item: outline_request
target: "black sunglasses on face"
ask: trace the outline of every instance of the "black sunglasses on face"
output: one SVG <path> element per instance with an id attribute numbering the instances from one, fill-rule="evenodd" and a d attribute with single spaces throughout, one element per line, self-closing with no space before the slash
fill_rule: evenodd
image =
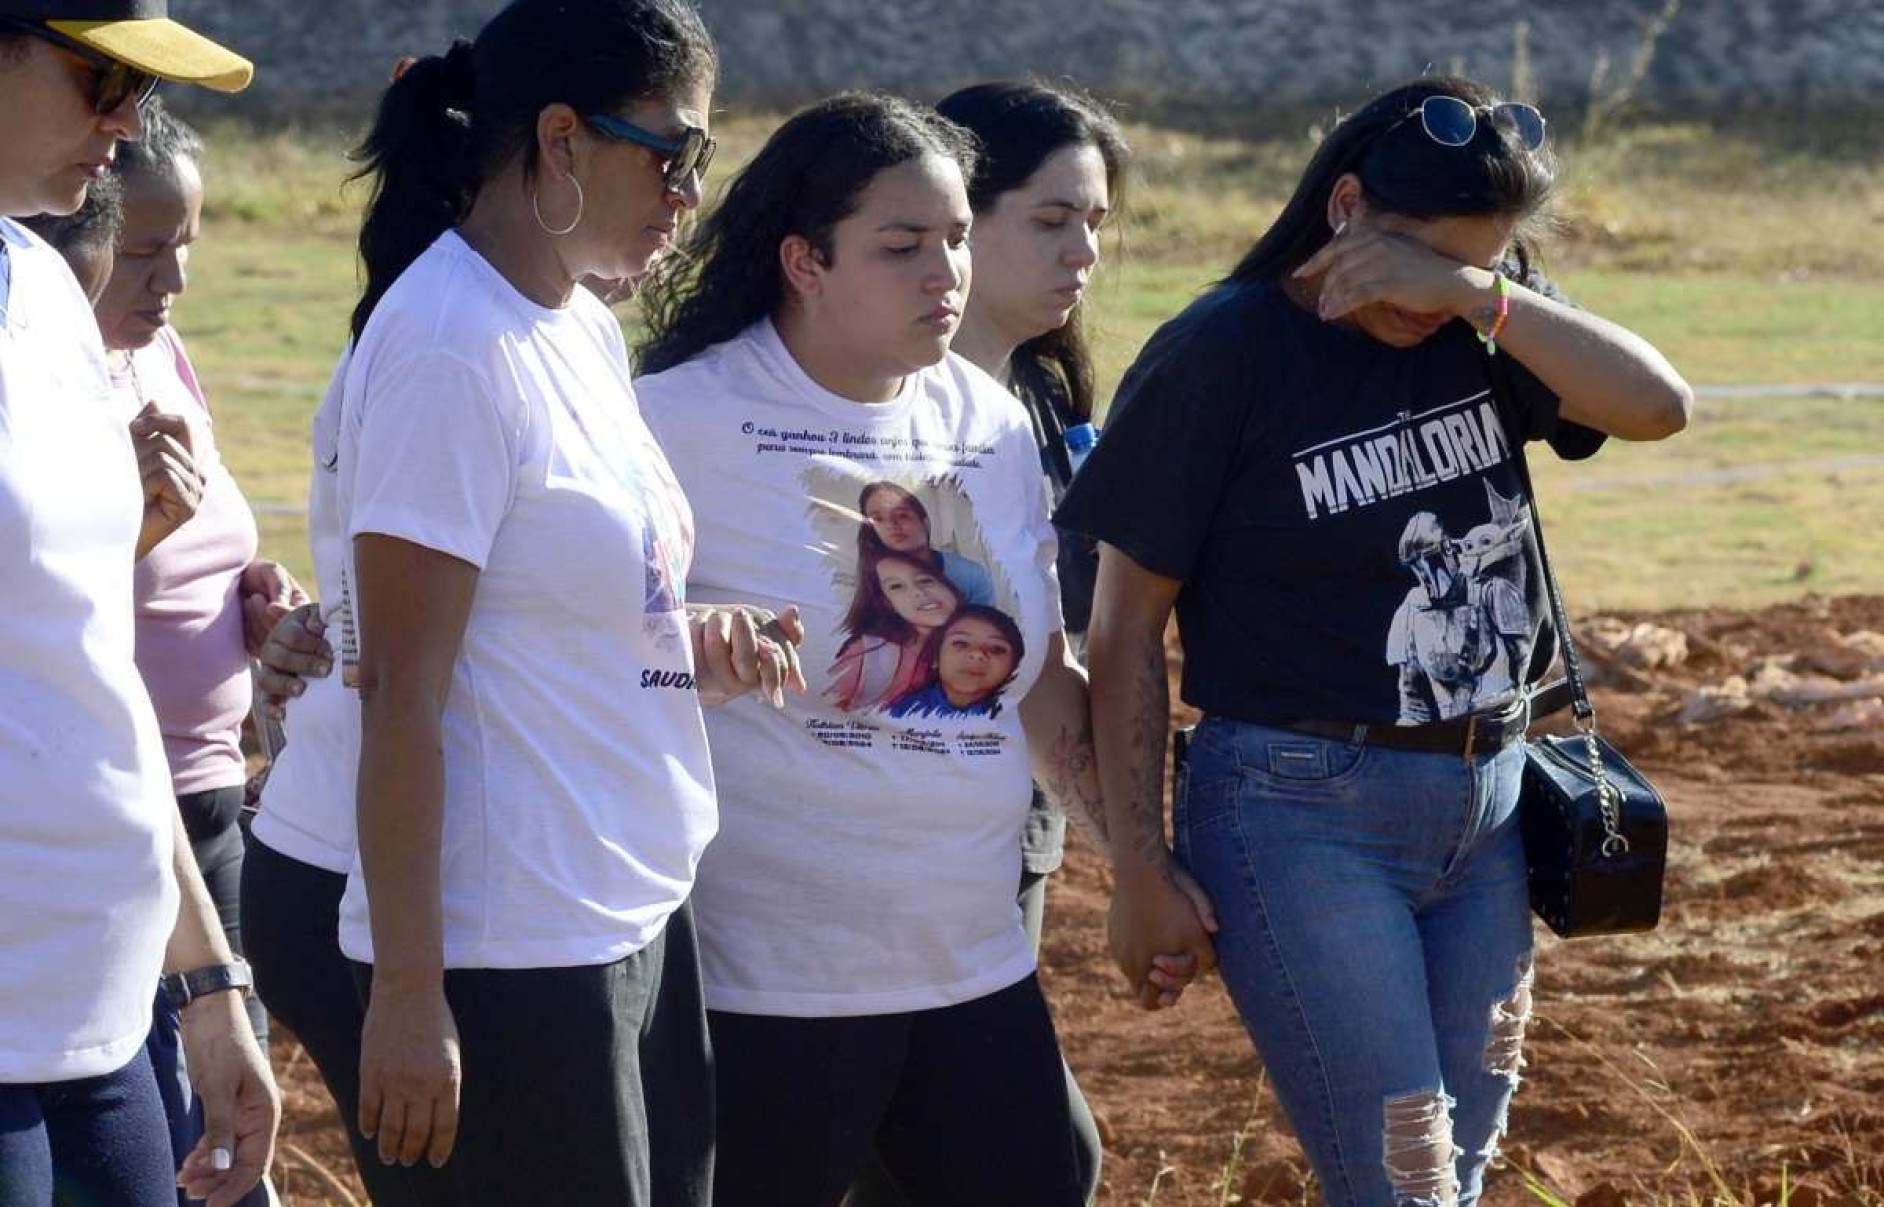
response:
<path id="1" fill-rule="evenodd" d="M 1494 127 L 1512 131 L 1523 149 L 1534 152 L 1541 148 L 1546 139 L 1546 120 L 1536 107 L 1523 102 L 1504 102 L 1477 109 L 1467 101 L 1448 95 L 1427 96 L 1419 106 L 1399 120 L 1403 122 L 1418 116 L 1425 133 L 1435 142 L 1448 147 L 1464 147 L 1476 136 L 1481 113 L 1488 118 Z"/>
<path id="2" fill-rule="evenodd" d="M 47 42 L 81 59 L 92 73 L 90 102 L 95 113 L 101 116 L 115 113 L 129 100 L 141 107 L 154 92 L 160 80 L 157 76 L 110 57 L 43 24 L 18 18 L 0 17 L 0 26 L 14 29 Z"/>
<path id="3" fill-rule="evenodd" d="M 607 115 L 586 115 L 583 120 L 608 138 L 647 148 L 667 158 L 663 168 L 663 188 L 671 192 L 682 192 L 695 175 L 703 179 L 716 149 L 716 142 L 701 128 L 689 126 L 678 140 L 666 138 L 625 120 Z"/>

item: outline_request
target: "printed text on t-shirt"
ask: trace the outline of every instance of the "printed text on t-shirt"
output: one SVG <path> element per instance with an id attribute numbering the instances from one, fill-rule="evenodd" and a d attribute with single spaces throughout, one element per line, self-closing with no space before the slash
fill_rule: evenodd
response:
<path id="1" fill-rule="evenodd" d="M 970 442 L 934 442 L 898 434 L 880 435 L 841 430 L 815 431 L 805 428 L 781 430 L 746 422 L 741 424 L 741 434 L 757 437 L 755 452 L 805 454 L 838 453 L 852 460 L 869 463 L 925 464 L 939 460 L 958 468 L 980 468 L 980 458 L 996 451 L 991 444 Z"/>
<path id="2" fill-rule="evenodd" d="M 1416 415 L 1403 415 L 1391 424 L 1336 438 L 1293 454 L 1307 515 L 1312 520 L 1403 496 L 1494 467 L 1510 458 L 1511 450 L 1488 391 L 1480 392 Z"/>

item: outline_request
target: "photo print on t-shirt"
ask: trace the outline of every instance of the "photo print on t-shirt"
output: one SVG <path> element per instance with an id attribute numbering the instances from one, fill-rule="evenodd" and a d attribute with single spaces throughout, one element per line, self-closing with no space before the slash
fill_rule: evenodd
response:
<path id="1" fill-rule="evenodd" d="M 1464 716 L 1499 706 L 1513 698 L 1529 660 L 1534 627 L 1527 603 L 1525 544 L 1531 521 L 1529 506 L 1519 497 L 1506 498 L 1484 481 L 1490 518 L 1456 537 L 1449 534 L 1436 514 L 1423 510 L 1410 517 L 1399 539 L 1398 559 L 1415 580 L 1391 622 L 1386 644 L 1386 662 L 1399 670 L 1402 724 L 1418 724 Z"/>
<path id="2" fill-rule="evenodd" d="M 645 506 L 642 534 L 642 549 L 644 572 L 643 631 L 661 653 L 672 653 L 687 643 L 684 617 L 685 583 L 693 552 L 693 533 L 691 520 L 678 484 L 662 462 L 646 468 L 642 485 Z"/>
<path id="3" fill-rule="evenodd" d="M 956 475 L 887 478 L 867 467 L 812 464 L 803 473 L 810 514 L 842 613 L 835 657 L 826 674 L 825 698 L 845 713 L 879 712 L 898 719 L 993 718 L 1005 705 L 1003 694 L 1026 654 L 1010 586 L 991 556 L 968 495 Z"/>

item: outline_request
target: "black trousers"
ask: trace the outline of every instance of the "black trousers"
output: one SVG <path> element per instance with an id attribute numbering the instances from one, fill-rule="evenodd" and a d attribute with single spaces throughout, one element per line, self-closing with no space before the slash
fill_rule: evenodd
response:
<path id="1" fill-rule="evenodd" d="M 1075 1144 L 1075 1153 L 1084 1202 L 1091 1203 L 1096 1196 L 1100 1182 L 1103 1150 L 1095 1119 L 1070 1067 L 1062 1060 L 1062 1066 Z M 909 1207 L 909 1202 L 899 1191 L 880 1161 L 873 1156 L 859 1173 L 846 1202 L 846 1207 Z M 1036 956 L 1040 950 L 1049 875 L 1044 873 L 1023 872 L 1017 900 L 1022 910 L 1023 924 Z"/>
<path id="2" fill-rule="evenodd" d="M 362 1009 L 349 964 L 337 944 L 338 910 L 347 877 L 291 859 L 258 840 L 251 840 L 242 873 L 242 921 L 258 999 L 300 1041 L 324 1081 L 348 1137 L 361 1179 L 376 1207 L 444 1207 L 455 1202 L 444 1174 L 423 1164 L 412 1169 L 380 1163 L 375 1145 L 362 1136 L 357 1127 Z"/>
<path id="3" fill-rule="evenodd" d="M 238 822 L 244 789 L 238 785 L 178 796 L 177 802 L 199 871 L 217 911 L 219 922 L 234 955 L 246 955 L 240 913 L 240 892 L 247 837 Z M 267 1012 L 253 996 L 246 1002 L 250 1021 L 259 1044 L 267 1051 Z"/>
<path id="4" fill-rule="evenodd" d="M 683 905 L 652 944 L 607 965 L 532 969 L 451 969 L 445 973 L 444 990 L 459 1032 L 463 1075 L 458 1142 L 443 1172 L 460 1207 L 519 1207 L 524 1204 L 593 1203 L 622 1207 L 707 1207 L 712 1198 L 714 1083 L 691 911 Z M 362 1003 L 370 996 L 371 966 L 352 965 Z"/>
<path id="5" fill-rule="evenodd" d="M 900 1014 L 811 1019 L 710 1012 L 718 1091 L 718 1159 L 715 1207 L 836 1207 L 874 1149 L 896 1191 L 913 1207 L 1079 1207 L 1084 1201 L 1061 1059 L 1048 1009 L 1035 976 L 1006 989 L 956 1006 Z"/>

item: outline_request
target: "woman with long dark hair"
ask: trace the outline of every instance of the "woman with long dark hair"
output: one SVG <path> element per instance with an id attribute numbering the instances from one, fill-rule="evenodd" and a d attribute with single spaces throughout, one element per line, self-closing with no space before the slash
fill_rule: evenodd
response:
<path id="1" fill-rule="evenodd" d="M 1116 122 L 1099 104 L 1069 89 L 995 81 L 960 89 L 938 103 L 937 111 L 975 135 L 980 155 L 967 189 L 975 223 L 972 238 L 974 285 L 951 349 L 1007 386 L 1026 407 L 1048 487 L 1057 503 L 1075 470 L 1066 432 L 1093 419 L 1094 371 L 1082 324 L 1083 299 L 1100 260 L 1100 231 L 1122 204 L 1130 151 Z M 1023 836 L 1023 870 L 1018 892 L 1026 932 L 1037 953 L 1044 924 L 1048 878 L 1062 863 L 1067 818 L 1037 788 Z M 1068 640 L 1077 653 L 1084 641 L 1098 556 L 1091 541 L 1061 534 L 1057 571 Z M 1069 1067 L 1066 1074 L 1083 1182 L 1089 1200 L 1099 1187 L 1101 1148 L 1096 1124 Z M 894 1204 L 899 1200 L 874 1166 L 852 1194 L 853 1207 Z"/>
<path id="2" fill-rule="evenodd" d="M 958 90 L 938 103 L 938 111 L 976 136 L 980 153 L 968 193 L 974 213 L 975 286 L 952 350 L 1004 382 L 1028 408 L 1056 499 L 1074 472 L 1064 431 L 1094 418 L 1095 373 L 1083 321 L 1083 302 L 1100 260 L 1100 232 L 1123 205 L 1131 154 L 1117 121 L 1097 102 L 1068 89 L 1018 83 L 987 83 Z M 1096 558 L 1088 546 L 1079 546 L 1084 571 L 1069 565 L 1062 547 L 1062 592 L 1069 609 L 1068 632 L 1084 635 Z"/>
<path id="3" fill-rule="evenodd" d="M 332 417 L 335 518 L 343 545 L 329 626 L 358 688 L 358 854 L 339 905 L 339 940 L 366 996 L 359 1032 L 358 1125 L 382 1161 L 443 1166 L 454 1203 L 705 1203 L 710 1188 L 710 1069 L 686 897 L 716 816 L 699 705 L 790 678 L 789 647 L 761 634 L 753 611 L 685 607 L 681 592 L 693 541 L 688 505 L 638 412 L 619 326 L 580 280 L 637 277 L 698 200 L 716 53 L 696 13 L 681 0 L 512 0 L 470 41 L 402 67 L 362 148 L 373 191 L 359 240 L 366 273 Z M 313 854 L 352 847 L 344 800 L 301 803 Z M 318 877 L 301 876 L 312 908 L 332 908 Z"/>
<path id="4" fill-rule="evenodd" d="M 703 861 L 696 896 L 719 1094 L 718 1199 L 720 1207 L 835 1207 L 873 1148 L 901 1192 L 915 1204 L 1065 1205 L 1083 1202 L 1057 1041 L 1013 898 L 1031 775 L 1075 808 L 1092 799 L 1084 679 L 1065 650 L 1037 452 L 1024 409 L 993 379 L 947 351 L 968 293 L 971 139 L 939 115 L 890 98 L 848 94 L 811 107 L 788 120 L 733 182 L 671 275 L 646 287 L 652 321 L 639 386 L 649 418 L 695 504 L 700 542 L 688 589 L 700 597 L 802 601 L 810 666 L 840 668 L 846 616 L 859 572 L 855 502 L 866 487 L 888 481 L 920 500 L 933 554 L 959 553 L 987 570 L 995 607 L 1021 638 L 1006 693 L 1019 707 L 897 719 L 882 708 L 844 710 L 814 694 L 780 711 L 736 705 L 710 717 L 723 829 Z"/>
<path id="5" fill-rule="evenodd" d="M 886 550 L 859 555 L 855 596 L 842 622 L 843 641 L 834 660 L 826 695 L 841 712 L 879 708 L 924 685 L 922 651 L 927 640 L 965 602 L 961 591 L 928 558 Z"/>
<path id="6" fill-rule="evenodd" d="M 1531 439 L 1572 460 L 1592 455 L 1608 436 L 1658 440 L 1685 425 L 1691 391 L 1667 361 L 1641 337 L 1526 286 L 1529 236 L 1550 195 L 1555 171 L 1542 114 L 1467 80 L 1428 77 L 1374 99 L 1327 135 L 1282 214 L 1232 273 L 1151 338 L 1122 384 L 1106 433 L 1057 514 L 1059 524 L 1103 542 L 1090 645 L 1101 775 L 1114 838 L 1113 953 L 1133 985 L 1144 979 L 1151 952 L 1185 950 L 1220 969 L 1331 1205 L 1477 1201 L 1519 1074 L 1532 977 L 1525 862 L 1514 814 L 1531 682 L 1554 650 L 1519 461 Z M 1174 793 L 1176 857 L 1166 848 L 1162 802 L 1168 707 L 1163 632 L 1175 606 L 1184 645 L 1184 699 L 1205 712 Z M 1183 866 L 1205 885 L 1222 921 L 1214 942 L 1174 881 Z"/>

